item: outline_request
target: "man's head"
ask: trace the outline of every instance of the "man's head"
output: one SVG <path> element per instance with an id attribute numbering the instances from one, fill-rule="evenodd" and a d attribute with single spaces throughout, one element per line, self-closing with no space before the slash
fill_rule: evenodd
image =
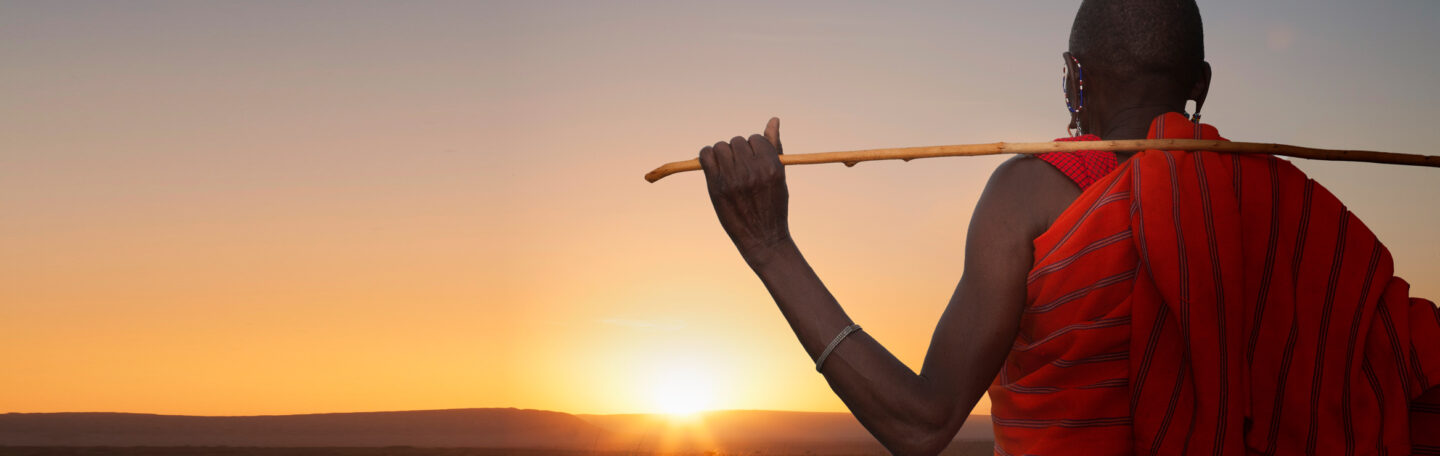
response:
<path id="1" fill-rule="evenodd" d="M 1208 88 L 1210 69 L 1204 58 L 1203 29 L 1198 8 L 1193 0 L 1084 0 L 1080 7 L 1073 24 L 1069 41 L 1069 52 L 1083 68 L 1087 109 L 1116 110 L 1135 105 L 1170 105 L 1173 110 L 1183 110 L 1188 99 L 1203 103 Z M 1074 63 L 1067 57 L 1071 78 L 1076 73 Z M 1105 119 L 1086 119 L 1081 121 L 1101 122 Z"/>

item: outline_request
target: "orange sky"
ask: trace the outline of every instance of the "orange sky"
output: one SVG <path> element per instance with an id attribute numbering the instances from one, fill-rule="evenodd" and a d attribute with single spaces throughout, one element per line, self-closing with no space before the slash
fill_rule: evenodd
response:
<path id="1" fill-rule="evenodd" d="M 223 3 L 139 2 L 0 2 L 0 292 L 0 412 L 109 411 L 198 414 L 260 414 L 508 406 L 592 413 L 662 411 L 675 395 L 698 394 L 703 407 L 843 411 L 713 217 L 700 175 L 691 173 L 648 185 L 639 176 L 662 162 L 688 158 L 709 142 L 758 131 L 770 115 L 782 116 L 788 152 L 994 141 L 1040 141 L 1061 135 L 1066 118 L 1057 81 L 1074 3 L 886 7 L 859 3 L 604 4 L 587 2 Z M 1433 154 L 1435 106 L 1440 105 L 1440 7 L 1432 3 L 1202 5 L 1215 81 L 1204 115 L 1230 139 Z M 919 368 L 932 328 L 960 275 L 965 226 L 985 178 L 1002 157 L 797 168 L 790 172 L 792 229 L 808 258 L 853 317 L 911 367 Z M 1440 244 L 1431 239 L 1440 223 L 1440 177 L 1434 170 L 1300 161 L 1299 165 L 1345 201 L 1394 251 L 1398 274 L 1411 279 L 1415 296 L 1440 297 Z"/>

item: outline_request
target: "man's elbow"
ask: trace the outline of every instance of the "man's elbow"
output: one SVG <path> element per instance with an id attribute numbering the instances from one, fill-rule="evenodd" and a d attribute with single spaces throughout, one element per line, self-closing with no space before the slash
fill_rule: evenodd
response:
<path id="1" fill-rule="evenodd" d="M 905 439 L 885 445 L 892 454 L 898 456 L 933 456 L 939 454 L 949 445 L 952 435 L 941 431 L 934 431 L 921 435 L 917 435 L 912 438 Z"/>
<path id="2" fill-rule="evenodd" d="M 940 453 L 950 444 L 959 427 L 948 419 L 937 420 L 911 424 L 901 437 L 889 442 L 884 446 L 893 454 L 899 456 L 932 456 Z"/>

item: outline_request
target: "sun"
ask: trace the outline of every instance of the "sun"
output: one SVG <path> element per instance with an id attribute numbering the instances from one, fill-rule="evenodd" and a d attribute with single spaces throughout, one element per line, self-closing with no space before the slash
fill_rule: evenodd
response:
<path id="1" fill-rule="evenodd" d="M 715 392 L 713 380 L 698 369 L 676 366 L 666 366 L 654 375 L 648 392 L 655 410 L 676 417 L 692 416 L 699 412 L 712 408 Z"/>

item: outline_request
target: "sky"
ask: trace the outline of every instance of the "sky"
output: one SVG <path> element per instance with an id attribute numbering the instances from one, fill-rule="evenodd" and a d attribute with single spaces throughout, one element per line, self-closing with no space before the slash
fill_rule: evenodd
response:
<path id="1" fill-rule="evenodd" d="M 683 408 L 843 411 L 765 291 L 719 228 L 697 172 L 647 184 L 640 176 L 661 163 L 690 158 L 707 143 L 759 132 L 770 116 L 780 116 L 787 153 L 1003 141 L 1046 141 L 1063 135 L 1068 117 L 1059 91 L 1060 62 L 1077 2 L 726 2 L 0 1 L 0 372 L 0 412 L 112 411 L 209 415 L 240 415 L 483 407 L 537 408 L 579 413 L 653 412 Z M 1434 154 L 1440 83 L 1440 3 L 1424 0 L 1364 2 L 1321 1 L 1201 2 L 1214 78 L 1203 118 L 1232 140 Z M 1003 156 L 788 169 L 792 233 L 813 266 L 856 322 L 918 371 L 935 324 L 962 272 L 965 229 L 984 181 Z M 1440 297 L 1439 170 L 1298 160 L 1296 165 L 1326 186 L 1386 243 L 1416 296 Z"/>

